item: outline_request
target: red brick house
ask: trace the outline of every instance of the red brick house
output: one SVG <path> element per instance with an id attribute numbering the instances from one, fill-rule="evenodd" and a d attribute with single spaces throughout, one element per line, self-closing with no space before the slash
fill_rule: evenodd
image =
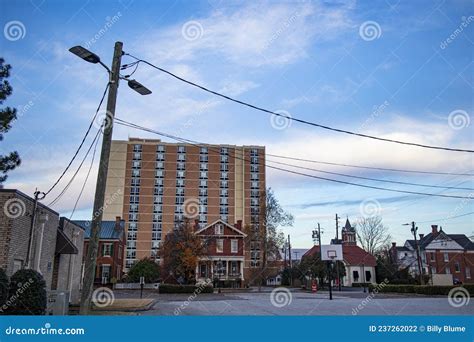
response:
<path id="1" fill-rule="evenodd" d="M 102 285 L 111 284 L 113 279 L 120 280 L 122 275 L 124 260 L 124 253 L 126 240 L 125 231 L 125 221 L 118 217 L 117 216 L 116 221 L 102 221 L 101 229 L 99 237 L 99 245 L 95 277 L 94 283 Z M 89 242 L 91 231 L 90 221 L 75 221 L 73 222 L 82 227 L 85 231 L 84 242 L 84 261 L 87 256 Z"/>
<path id="2" fill-rule="evenodd" d="M 422 273 L 428 275 L 432 278 L 433 275 L 442 274 L 450 276 L 453 283 L 474 283 L 472 273 L 474 270 L 474 244 L 465 234 L 447 234 L 441 227 L 438 231 L 438 225 L 431 225 L 431 233 L 427 234 L 419 234 L 419 238 L 418 242 L 422 267 Z M 416 255 L 416 245 L 414 240 L 406 240 L 405 245 L 397 248 L 396 243 L 392 243 L 391 254 L 400 269 L 407 268 L 414 277 L 419 273 Z"/>
<path id="3" fill-rule="evenodd" d="M 244 239 L 247 235 L 241 230 L 241 220 L 233 226 L 221 220 L 218 220 L 202 228 L 196 228 L 195 234 L 207 240 L 208 246 L 208 256 L 201 258 L 196 267 L 196 282 L 213 281 L 216 287 L 241 287 L 244 281 Z"/>

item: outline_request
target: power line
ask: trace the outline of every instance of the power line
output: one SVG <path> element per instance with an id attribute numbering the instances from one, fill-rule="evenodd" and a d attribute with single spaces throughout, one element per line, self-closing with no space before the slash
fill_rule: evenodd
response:
<path id="1" fill-rule="evenodd" d="M 51 201 L 48 205 L 49 206 L 55 205 L 62 197 L 64 194 L 68 189 L 72 183 L 82 167 L 82 166 L 91 150 L 95 143 L 98 138 L 98 137 L 101 132 L 101 128 L 99 128 L 92 142 L 83 158 L 75 172 L 69 181 L 63 189 L 56 197 L 56 198 Z"/>
<path id="2" fill-rule="evenodd" d="M 461 173 L 441 172 L 427 171 L 415 170 L 399 169 L 389 168 L 375 167 L 356 165 L 347 164 L 330 162 L 319 161 L 315 160 L 300 158 L 286 156 L 271 154 L 267 153 L 266 155 L 272 157 L 292 160 L 301 161 L 320 164 L 338 166 L 366 169 L 386 171 L 394 172 L 411 173 L 427 174 L 438 175 L 442 175 L 465 176 L 474 176 L 474 174 L 470 173 Z"/>
<path id="3" fill-rule="evenodd" d="M 388 142 L 431 149 L 442 150 L 456 152 L 463 152 L 474 153 L 474 150 L 454 148 L 445 147 L 422 144 L 378 137 L 335 128 L 328 126 L 293 117 L 266 109 L 231 97 L 209 89 L 203 86 L 185 79 L 167 70 L 157 66 L 147 61 L 126 53 L 129 56 L 152 67 L 177 79 L 183 82 L 198 88 L 204 91 L 228 100 L 253 109 L 280 117 L 308 125 L 328 130 L 371 139 Z"/>
<path id="4" fill-rule="evenodd" d="M 462 199 L 473 199 L 472 197 L 453 195 L 434 194 L 430 193 L 419 192 L 404 190 L 392 189 L 367 185 L 355 183 L 323 177 L 307 174 L 300 172 L 286 169 L 278 167 L 265 164 L 265 166 L 272 169 L 279 170 L 285 172 L 303 176 L 326 181 L 366 188 L 386 191 L 416 195 L 430 196 L 435 197 L 453 198 Z M 156 131 L 152 129 L 137 125 L 115 117 L 116 122 L 121 125 L 145 131 L 162 136 L 164 136 L 178 141 L 185 142 L 192 144 L 196 146 L 203 146 L 208 145 L 202 143 L 191 140 Z M 243 160 L 248 162 L 248 159 L 242 158 L 235 156 L 235 158 Z"/>
<path id="5" fill-rule="evenodd" d="M 467 213 L 462 214 L 455 216 L 449 216 L 445 218 L 435 220 L 431 220 L 419 222 L 417 220 L 417 224 L 421 224 L 433 222 L 444 221 L 442 222 L 453 219 L 470 215 L 474 214 L 474 212 L 469 212 Z"/>
<path id="6" fill-rule="evenodd" d="M 72 158 L 68 164 L 65 169 L 56 181 L 49 189 L 49 190 L 45 192 L 45 197 L 52 191 L 64 176 L 69 169 L 72 164 L 80 151 L 91 129 L 101 107 L 104 100 L 109 87 L 110 83 L 107 83 L 107 85 L 104 91 L 101 99 L 95 113 L 87 130 L 79 146 L 75 152 Z"/>
<path id="7" fill-rule="evenodd" d="M 97 147 L 98 143 L 100 139 L 96 139 L 90 165 L 85 179 L 82 186 L 81 190 L 77 198 L 70 216 L 69 220 L 71 220 L 74 214 L 77 207 L 79 201 L 82 196 L 84 190 L 86 185 L 93 166 L 94 161 Z"/>
<path id="8" fill-rule="evenodd" d="M 474 191 L 474 188 L 447 186 L 434 185 L 417 183 L 388 180 L 373 178 L 346 174 L 342 173 L 332 172 L 318 169 L 310 168 L 292 164 L 281 162 L 266 159 L 269 162 L 274 163 L 282 165 L 300 168 L 306 170 L 314 171 L 327 174 L 338 175 L 340 176 L 354 178 L 366 180 L 379 182 L 383 182 L 396 184 L 416 186 L 423 187 L 435 188 L 457 190 L 463 190 Z"/>

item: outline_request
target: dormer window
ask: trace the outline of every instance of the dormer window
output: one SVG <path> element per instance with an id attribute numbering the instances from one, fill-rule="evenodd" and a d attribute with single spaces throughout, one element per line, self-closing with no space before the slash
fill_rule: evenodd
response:
<path id="1" fill-rule="evenodd" d="M 215 234 L 218 235 L 223 235 L 224 233 L 224 228 L 222 224 L 219 224 L 215 225 Z"/>

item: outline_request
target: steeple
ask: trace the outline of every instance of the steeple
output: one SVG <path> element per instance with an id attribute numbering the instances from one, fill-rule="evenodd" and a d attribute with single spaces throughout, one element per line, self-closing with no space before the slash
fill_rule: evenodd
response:
<path id="1" fill-rule="evenodd" d="M 355 228 L 351 226 L 349 219 L 347 217 L 345 225 L 342 230 L 342 238 L 343 244 L 348 245 L 356 245 L 356 233 Z"/>

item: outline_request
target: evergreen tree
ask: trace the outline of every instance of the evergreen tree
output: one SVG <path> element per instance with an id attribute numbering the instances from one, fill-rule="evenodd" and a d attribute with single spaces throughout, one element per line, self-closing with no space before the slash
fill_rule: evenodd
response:
<path id="1" fill-rule="evenodd" d="M 7 173 L 19 166 L 21 161 L 18 152 L 14 151 L 6 155 L 0 154 L 0 184 L 4 182 L 7 178 Z M 0 106 L 12 93 L 13 89 L 7 79 L 10 75 L 11 65 L 5 64 L 5 60 L 0 57 Z M 7 107 L 0 109 L 0 141 L 4 139 L 4 134 L 10 130 L 12 122 L 17 119 L 17 112 L 15 108 Z"/>

